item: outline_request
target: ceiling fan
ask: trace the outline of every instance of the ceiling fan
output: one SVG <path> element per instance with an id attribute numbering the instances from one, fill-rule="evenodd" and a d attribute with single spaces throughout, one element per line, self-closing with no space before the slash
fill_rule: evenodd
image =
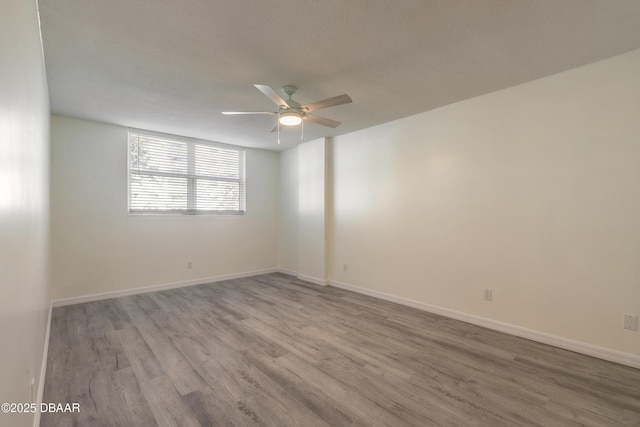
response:
<path id="1" fill-rule="evenodd" d="M 254 84 L 254 86 L 274 102 L 278 107 L 278 111 L 272 112 L 222 112 L 222 114 L 229 115 L 263 114 L 278 115 L 278 120 L 271 130 L 273 133 L 279 129 L 279 125 L 294 126 L 301 124 L 304 119 L 314 123 L 334 128 L 342 124 L 337 121 L 314 115 L 308 113 L 325 108 L 344 104 L 352 102 L 352 99 L 346 94 L 333 97 L 323 100 L 303 105 L 291 98 L 297 91 L 297 86 L 289 85 L 282 86 L 283 92 L 288 95 L 288 99 L 284 100 L 270 87 L 266 85 Z"/>

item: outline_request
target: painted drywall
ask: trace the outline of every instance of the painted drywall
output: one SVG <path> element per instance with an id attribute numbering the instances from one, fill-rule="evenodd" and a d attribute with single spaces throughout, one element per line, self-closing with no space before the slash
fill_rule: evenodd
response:
<path id="1" fill-rule="evenodd" d="M 640 332 L 623 330 L 623 313 L 640 314 L 640 162 L 640 50 L 614 58 L 389 123 L 334 138 L 333 263 L 332 280 L 635 355 L 640 355 Z M 493 288 L 493 302 L 483 301 L 483 288 Z M 350 266 L 347 273 L 340 268 L 345 262 Z"/>
<path id="2" fill-rule="evenodd" d="M 49 303 L 48 263 L 49 233 L 48 229 L 49 171 L 49 104 L 36 1 L 8 0 L 0 3 L 0 16 L 6 17 L 0 26 L 0 57 L 2 61 L 0 68 L 0 343 L 0 402 L 32 402 L 31 381 L 34 377 L 34 390 L 39 387 Z M 19 427 L 33 425 L 34 414 L 0 414 L 0 425 Z"/>
<path id="3" fill-rule="evenodd" d="M 52 291 L 54 299 L 71 298 L 90 294 L 119 291 L 134 288 L 175 283 L 276 268 L 278 237 L 278 153 L 252 149 L 246 151 L 247 213 L 243 216 L 218 216 L 214 215 L 180 216 L 127 215 L 127 128 L 54 115 L 52 119 Z M 187 261 L 192 261 L 192 269 L 187 269 Z"/>
<path id="4" fill-rule="evenodd" d="M 324 138 L 307 142 L 299 145 L 297 150 L 298 158 L 298 277 L 320 284 L 324 284 L 328 281 L 327 266 L 327 253 L 328 249 L 326 240 L 327 226 L 327 205 L 326 200 L 330 193 L 326 186 L 326 171 L 328 147 L 329 142 Z"/>
<path id="5" fill-rule="evenodd" d="M 297 147 L 280 153 L 280 180 L 279 184 L 280 198 L 279 223 L 279 261 L 278 265 L 281 270 L 293 274 L 297 274 L 298 266 L 298 154 Z"/>

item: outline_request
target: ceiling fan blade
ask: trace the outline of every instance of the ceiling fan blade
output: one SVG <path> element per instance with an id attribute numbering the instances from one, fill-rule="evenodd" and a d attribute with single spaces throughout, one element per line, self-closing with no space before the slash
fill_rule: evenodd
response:
<path id="1" fill-rule="evenodd" d="M 352 99 L 346 93 L 341 95 L 337 96 L 320 101 L 315 102 L 308 104 L 302 106 L 302 109 L 309 112 L 314 111 L 321 109 L 330 107 L 344 104 L 352 102 Z"/>
<path id="2" fill-rule="evenodd" d="M 261 114 L 266 114 L 271 115 L 276 114 L 278 113 L 272 112 L 240 112 L 234 111 L 228 112 L 226 111 L 221 113 L 224 115 L 242 115 Z"/>
<path id="3" fill-rule="evenodd" d="M 255 87 L 268 97 L 279 107 L 283 107 L 290 108 L 286 101 L 279 96 L 272 88 L 266 85 L 254 84 Z"/>
<path id="4" fill-rule="evenodd" d="M 314 123 L 333 128 L 335 128 L 341 124 L 341 122 L 340 122 L 322 117 L 313 115 L 306 115 L 305 118 L 310 121 Z"/>

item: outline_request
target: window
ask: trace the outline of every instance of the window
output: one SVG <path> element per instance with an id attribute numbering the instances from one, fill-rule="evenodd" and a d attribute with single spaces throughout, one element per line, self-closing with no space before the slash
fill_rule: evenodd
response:
<path id="1" fill-rule="evenodd" d="M 240 215 L 245 213 L 245 203 L 244 150 L 198 140 L 146 133 L 129 130 L 129 213 L 139 214 L 231 214 Z"/>

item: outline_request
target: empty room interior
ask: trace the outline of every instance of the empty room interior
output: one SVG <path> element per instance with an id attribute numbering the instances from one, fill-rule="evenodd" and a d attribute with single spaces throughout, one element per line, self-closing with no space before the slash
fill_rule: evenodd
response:
<path id="1" fill-rule="evenodd" d="M 475 1 L 409 0 L 149 1 L 4 0 L 0 5 L 0 378 L 0 427 L 50 426 L 640 426 L 640 2 L 633 0 L 497 0 Z"/>

